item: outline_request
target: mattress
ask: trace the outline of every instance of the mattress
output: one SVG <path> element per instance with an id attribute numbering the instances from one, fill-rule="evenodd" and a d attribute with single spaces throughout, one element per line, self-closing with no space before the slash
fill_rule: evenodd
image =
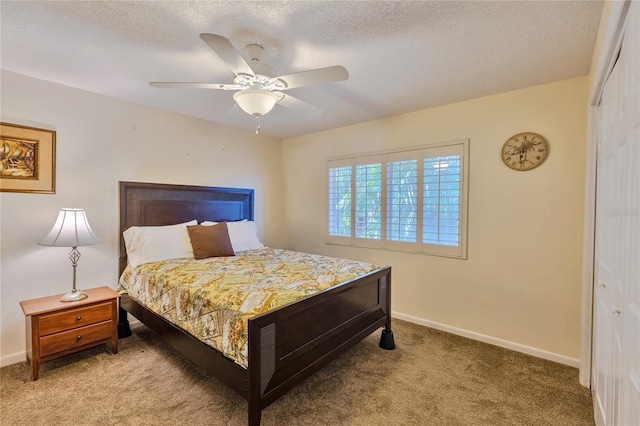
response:
<path id="1" fill-rule="evenodd" d="M 235 256 L 203 259 L 175 259 L 145 264 L 135 267 L 127 266 L 119 280 L 119 291 L 127 293 L 146 307 L 222 353 L 243 367 L 247 367 L 248 318 L 293 302 L 379 269 L 378 267 L 369 263 L 265 247 L 240 253 Z"/>

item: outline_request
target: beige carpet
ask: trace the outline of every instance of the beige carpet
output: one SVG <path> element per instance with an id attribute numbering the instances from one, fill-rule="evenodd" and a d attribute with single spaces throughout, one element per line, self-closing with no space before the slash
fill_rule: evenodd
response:
<path id="1" fill-rule="evenodd" d="M 590 390 L 580 387 L 576 369 L 405 322 L 396 319 L 393 324 L 397 350 L 387 351 L 377 348 L 380 331 L 375 333 L 264 410 L 262 416 L 262 426 L 301 425 L 544 425 L 593 425 Z M 1 425 L 246 425 L 246 401 L 184 359 L 143 326 L 133 328 L 134 336 L 120 341 L 120 352 L 113 356 L 105 345 L 43 364 L 38 381 L 31 382 L 28 364 L 20 363 L 0 369 L 1 408 L 0 421 Z"/>

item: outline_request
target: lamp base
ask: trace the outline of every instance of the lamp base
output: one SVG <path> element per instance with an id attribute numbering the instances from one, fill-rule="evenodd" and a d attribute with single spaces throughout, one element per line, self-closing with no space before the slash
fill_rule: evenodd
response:
<path id="1" fill-rule="evenodd" d="M 63 295 L 60 299 L 60 301 L 67 302 L 76 301 L 81 300 L 89 296 L 86 296 L 88 295 L 82 292 L 83 291 L 74 290 Z"/>

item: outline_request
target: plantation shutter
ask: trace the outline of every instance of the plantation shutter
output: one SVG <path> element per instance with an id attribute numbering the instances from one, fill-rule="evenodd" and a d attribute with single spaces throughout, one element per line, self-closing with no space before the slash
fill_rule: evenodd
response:
<path id="1" fill-rule="evenodd" d="M 334 167 L 329 169 L 329 236 L 352 237 L 351 226 L 351 201 L 352 193 L 351 189 L 352 169 L 351 165 Z"/>
<path id="2" fill-rule="evenodd" d="M 367 157 L 358 158 L 355 167 L 355 198 L 354 202 L 355 216 L 354 222 L 355 244 L 367 247 L 384 247 L 383 240 L 383 212 L 382 208 L 384 201 L 383 178 L 383 159 L 379 156 L 365 156 Z"/>
<path id="3" fill-rule="evenodd" d="M 328 242 L 333 243 L 466 258 L 466 190 L 468 177 L 466 157 L 468 150 L 468 140 L 385 153 L 328 160 Z"/>
<path id="4" fill-rule="evenodd" d="M 423 235 L 422 239 L 424 252 L 434 251 L 457 255 L 462 254 L 462 231 L 461 227 L 462 197 L 462 146 L 441 147 L 424 150 L 423 179 Z"/>

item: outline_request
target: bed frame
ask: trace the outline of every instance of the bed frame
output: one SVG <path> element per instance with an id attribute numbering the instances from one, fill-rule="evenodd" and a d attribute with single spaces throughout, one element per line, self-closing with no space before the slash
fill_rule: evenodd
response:
<path id="1" fill-rule="evenodd" d="M 124 293 L 120 300 L 119 334 L 121 338 L 131 334 L 127 317 L 127 311 L 161 336 L 179 352 L 232 389 L 248 401 L 248 426 L 258 426 L 263 409 L 332 360 L 379 328 L 384 327 L 379 346 L 385 349 L 395 349 L 391 324 L 390 305 L 391 267 L 385 267 L 293 303 L 251 318 L 248 322 L 248 369 L 244 368 L 222 354 L 146 308 L 133 298 Z M 126 254 L 122 232 L 131 226 L 169 225 L 196 219 L 200 222 L 206 220 L 216 221 L 253 220 L 253 189 L 245 189 L 125 182 L 120 182 L 120 211 L 119 270 L 121 274 L 127 264 Z"/>

